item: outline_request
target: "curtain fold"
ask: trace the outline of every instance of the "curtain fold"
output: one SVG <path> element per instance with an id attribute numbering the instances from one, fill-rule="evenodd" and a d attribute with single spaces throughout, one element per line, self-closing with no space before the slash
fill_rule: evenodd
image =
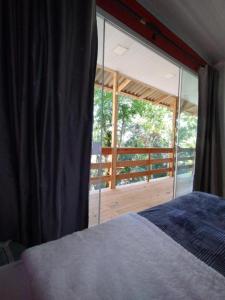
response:
<path id="1" fill-rule="evenodd" d="M 93 108 L 93 95 L 97 53 L 97 35 L 95 1 L 67 0 L 52 0 L 38 1 L 22 0 L 18 1 L 9 0 L 0 2 L 0 159 L 0 240 L 12 239 L 29 246 L 55 239 L 88 226 L 88 194 Z"/>
<path id="2" fill-rule="evenodd" d="M 199 73 L 199 106 L 198 129 L 196 152 L 196 160 L 194 182 L 194 190 L 206 192 L 225 197 L 225 117 L 225 72 L 209 66 L 200 68 Z"/>

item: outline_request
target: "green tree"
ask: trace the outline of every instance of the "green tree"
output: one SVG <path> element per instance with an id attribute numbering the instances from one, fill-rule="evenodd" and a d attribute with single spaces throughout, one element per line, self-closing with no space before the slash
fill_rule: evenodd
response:
<path id="1" fill-rule="evenodd" d="M 118 147 L 171 147 L 172 145 L 173 134 L 172 121 L 172 112 L 165 107 L 155 105 L 148 101 L 144 100 L 134 100 L 127 96 L 120 95 L 118 98 L 118 130 L 117 134 L 118 138 Z M 93 141 L 96 143 L 101 143 L 102 147 L 111 147 L 112 131 L 112 93 L 108 91 L 102 92 L 100 88 L 95 88 L 94 116 L 93 137 Z M 195 144 L 197 119 L 195 116 L 185 112 L 182 112 L 180 116 L 179 143 L 180 147 L 194 148 Z M 146 155 L 136 154 L 138 155 L 119 155 L 118 160 L 126 160 L 147 159 Z M 127 173 L 131 171 L 142 171 L 147 170 L 147 167 L 143 166 L 131 168 L 127 167 L 121 170 L 122 173 Z M 163 154 L 158 154 L 153 158 L 160 158 L 164 157 Z M 129 182 L 140 181 L 143 178 L 136 178 Z M 161 168 L 166 166 L 160 165 L 154 165 L 154 168 Z M 104 170 L 104 175 L 108 174 L 108 170 Z M 163 175 L 156 175 L 155 178 Z M 98 155 L 96 159 L 98 161 Z"/>

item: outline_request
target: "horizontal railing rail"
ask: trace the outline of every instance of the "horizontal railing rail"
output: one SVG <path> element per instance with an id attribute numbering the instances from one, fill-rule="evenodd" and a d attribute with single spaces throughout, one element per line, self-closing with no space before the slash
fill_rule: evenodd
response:
<path id="1" fill-rule="evenodd" d="M 151 179 L 151 176 L 157 174 L 164 174 L 173 176 L 174 172 L 175 164 L 175 152 L 173 148 L 117 148 L 116 153 L 116 180 L 131 179 L 141 177 L 147 177 L 148 180 Z M 101 176 L 92 176 L 90 180 L 90 184 L 98 184 L 102 182 L 106 182 L 110 183 L 112 179 L 112 160 L 104 162 L 91 163 L 91 170 L 101 170 L 97 174 Z M 188 148 L 179 148 L 178 154 L 177 156 L 178 170 L 191 169 L 194 163 L 194 149 Z M 148 159 L 141 159 L 121 160 L 119 155 L 141 155 L 147 155 Z M 103 147 L 99 156 L 107 157 L 112 155 L 112 148 L 108 147 Z M 146 167 L 149 169 L 141 171 L 136 171 L 124 172 L 126 167 L 134 168 L 135 167 Z M 161 158 L 157 158 L 151 156 L 157 154 L 167 154 L 167 157 Z M 163 166 L 159 168 L 152 167 L 158 164 L 162 164 Z M 102 175 L 104 169 L 107 170 L 107 175 Z M 187 153 L 191 156 L 182 156 L 183 153 Z M 167 164 L 166 168 L 164 164 Z M 188 164 L 185 165 L 186 161 Z"/>
<path id="2" fill-rule="evenodd" d="M 133 179 L 133 178 L 144 177 L 151 179 L 151 176 L 157 174 L 164 174 L 173 176 L 174 172 L 175 162 L 174 155 L 175 157 L 175 152 L 173 148 L 117 148 L 116 171 L 116 180 Z M 91 163 L 91 170 L 100 170 L 100 176 L 92 176 L 90 180 L 91 184 L 98 184 L 102 182 L 110 182 L 112 179 L 112 158 L 111 161 L 103 162 Z M 179 149 L 177 160 L 178 164 L 178 170 L 182 169 L 190 169 L 193 167 L 194 157 L 194 149 L 188 148 Z M 148 159 L 140 159 L 122 160 L 118 159 L 118 155 L 139 155 L 141 154 L 148 155 Z M 127 172 L 123 173 L 123 169 L 127 167 L 148 167 L 148 170 Z M 101 151 L 101 155 L 106 157 L 112 155 L 112 148 L 108 147 L 104 147 Z M 166 154 L 170 157 L 160 158 L 153 158 L 152 155 L 155 154 Z M 157 164 L 167 164 L 167 167 L 154 168 L 152 167 Z M 107 169 L 108 173 L 107 175 L 101 175 L 103 169 Z M 181 157 L 180 153 L 186 153 L 188 152 L 190 156 Z M 186 165 L 185 164 L 187 161 L 192 162 Z M 180 161 L 184 164 L 180 165 L 179 165 Z"/>

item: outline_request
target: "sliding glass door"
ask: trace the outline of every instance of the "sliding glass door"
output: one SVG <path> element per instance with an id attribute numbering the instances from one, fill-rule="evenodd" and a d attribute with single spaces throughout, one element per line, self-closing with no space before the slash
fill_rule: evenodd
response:
<path id="1" fill-rule="evenodd" d="M 198 79 L 193 73 L 181 68 L 166 58 L 157 53 L 142 41 L 134 37 L 115 25 L 98 15 L 98 56 L 95 81 L 93 139 L 92 147 L 89 203 L 89 227 L 107 221 L 124 213 L 141 211 L 165 202 L 175 197 L 192 191 L 195 156 L 195 148 L 197 127 L 198 95 Z"/>
<path id="2" fill-rule="evenodd" d="M 184 69 L 180 69 L 180 85 L 178 113 L 177 125 L 177 129 L 176 158 L 176 170 L 174 195 L 175 197 L 183 195 L 188 193 L 192 191 L 193 187 L 193 181 L 195 161 L 195 154 L 196 142 L 197 130 L 198 108 L 198 77 L 194 74 Z"/>

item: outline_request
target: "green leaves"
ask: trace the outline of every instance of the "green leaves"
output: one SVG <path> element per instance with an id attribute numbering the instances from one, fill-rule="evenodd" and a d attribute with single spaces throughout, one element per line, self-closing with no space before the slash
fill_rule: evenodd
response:
<path id="1" fill-rule="evenodd" d="M 118 100 L 118 129 L 117 133 L 118 139 L 118 147 L 171 147 L 173 143 L 173 115 L 171 111 L 165 107 L 155 105 L 148 101 L 138 99 L 137 101 L 126 96 L 119 95 Z M 112 93 L 107 91 L 103 91 L 103 95 L 101 89 L 95 87 L 94 112 L 93 142 L 100 144 L 103 147 L 110 147 L 112 138 Z M 195 144 L 197 123 L 197 117 L 186 112 L 182 112 L 180 115 L 180 128 L 178 132 L 179 146 L 182 148 L 195 148 Z M 118 159 L 121 160 L 147 159 L 146 155 L 140 154 L 134 155 L 118 155 Z M 147 166 L 138 166 L 136 167 L 126 167 L 119 171 L 122 173 L 128 173 L 132 171 L 142 171 L 147 170 Z M 140 181 L 142 178 L 133 178 L 135 179 L 122 181 L 131 182 Z M 162 158 L 163 154 L 157 154 L 154 158 Z M 92 170 L 93 174 L 98 175 L 98 170 Z M 162 168 L 162 165 L 154 165 L 154 168 Z M 157 174 L 153 177 L 160 177 L 164 174 Z M 108 175 L 107 170 L 104 170 L 103 175 Z M 96 158 L 98 162 L 98 156 Z M 105 187 L 103 183 L 101 185 Z"/>
<path id="2" fill-rule="evenodd" d="M 172 117 L 172 112 L 164 106 L 154 105 L 150 102 L 145 100 L 135 100 L 125 96 L 119 95 L 118 102 L 118 147 L 171 147 L 173 138 Z M 94 142 L 101 142 L 103 147 L 111 147 L 112 125 L 112 93 L 107 91 L 103 91 L 103 98 L 101 89 L 95 87 L 94 119 L 93 138 Z M 179 147 L 194 147 L 195 145 L 197 121 L 197 117 L 186 112 L 180 114 Z"/>
<path id="3" fill-rule="evenodd" d="M 169 147 L 172 142 L 172 113 L 167 109 L 160 106 L 153 105 L 152 103 L 144 100 L 134 100 L 124 96 L 119 96 L 119 112 L 118 127 L 118 131 L 121 135 L 119 141 L 121 147 Z"/>
<path id="4" fill-rule="evenodd" d="M 196 139 L 197 129 L 197 116 L 184 111 L 185 112 L 181 112 L 180 116 L 178 136 L 178 141 L 179 147 L 184 148 L 195 148 Z"/>

